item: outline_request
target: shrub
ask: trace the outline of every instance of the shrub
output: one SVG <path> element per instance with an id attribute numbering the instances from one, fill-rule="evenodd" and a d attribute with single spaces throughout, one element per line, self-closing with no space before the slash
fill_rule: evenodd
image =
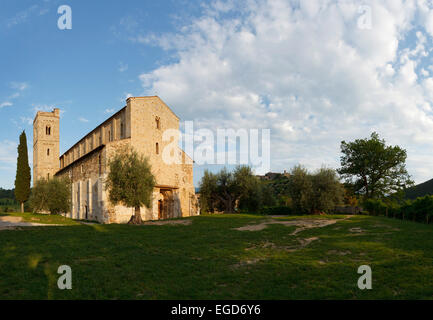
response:
<path id="1" fill-rule="evenodd" d="M 364 202 L 364 208 L 368 211 L 370 215 L 386 215 L 389 217 L 420 222 L 427 223 L 431 223 L 433 216 L 433 196 L 427 196 L 421 197 L 413 201 L 407 200 L 401 204 L 391 203 L 387 204 L 380 200 L 369 199 Z"/>
<path id="2" fill-rule="evenodd" d="M 368 211 L 370 215 L 376 216 L 381 215 L 386 215 L 387 205 L 383 202 L 381 200 L 373 199 L 367 199 L 363 204 L 364 209 Z"/>
<path id="3" fill-rule="evenodd" d="M 70 181 L 65 178 L 54 178 L 50 180 L 42 179 L 37 180 L 32 190 L 29 202 L 29 206 L 33 207 L 33 212 L 40 212 L 47 211 L 52 214 L 56 214 L 68 212 L 70 209 L 70 205 L 71 201 L 70 196 L 71 192 L 70 185 Z"/>

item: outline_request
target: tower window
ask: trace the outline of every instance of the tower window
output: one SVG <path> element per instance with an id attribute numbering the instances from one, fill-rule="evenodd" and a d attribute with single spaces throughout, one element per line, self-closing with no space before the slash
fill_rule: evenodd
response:
<path id="1" fill-rule="evenodd" d="M 50 126 L 46 126 L 46 135 L 51 135 L 51 127 Z"/>
<path id="2" fill-rule="evenodd" d="M 159 154 L 159 143 L 156 143 L 156 154 Z"/>
<path id="3" fill-rule="evenodd" d="M 160 129 L 160 119 L 161 118 L 157 117 L 155 119 L 156 124 L 156 128 L 159 129 Z"/>
<path id="4" fill-rule="evenodd" d="M 48 147 L 47 152 L 47 156 L 51 155 L 50 154 L 50 149 Z"/>

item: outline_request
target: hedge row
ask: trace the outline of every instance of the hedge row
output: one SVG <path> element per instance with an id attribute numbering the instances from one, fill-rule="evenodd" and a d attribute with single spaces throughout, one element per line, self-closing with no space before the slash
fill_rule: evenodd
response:
<path id="1" fill-rule="evenodd" d="M 401 205 L 391 204 L 387 204 L 380 200 L 367 200 L 364 204 L 364 209 L 369 212 L 370 215 L 380 215 L 395 218 L 420 222 L 430 224 L 433 217 L 433 196 L 425 196 L 412 201 L 409 200 Z"/>

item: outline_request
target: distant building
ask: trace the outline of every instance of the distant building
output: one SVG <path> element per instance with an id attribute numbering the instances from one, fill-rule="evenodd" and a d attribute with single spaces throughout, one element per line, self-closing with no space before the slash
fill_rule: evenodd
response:
<path id="1" fill-rule="evenodd" d="M 285 177 L 289 177 L 290 175 L 285 169 L 283 173 L 279 173 L 269 172 L 264 175 L 257 175 L 258 178 L 262 180 L 274 180 L 278 178 Z"/>

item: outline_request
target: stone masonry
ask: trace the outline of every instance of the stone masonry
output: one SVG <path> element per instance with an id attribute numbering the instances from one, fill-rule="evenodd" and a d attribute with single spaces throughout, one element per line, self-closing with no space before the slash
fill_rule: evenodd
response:
<path id="1" fill-rule="evenodd" d="M 34 121 L 34 180 L 56 176 L 61 177 L 69 177 L 72 182 L 71 194 L 72 204 L 70 211 L 66 215 L 74 219 L 94 220 L 103 223 L 127 223 L 135 210 L 121 205 L 114 206 L 109 202 L 105 184 L 108 168 L 108 162 L 118 149 L 126 145 L 133 147 L 136 151 L 148 157 L 156 181 L 151 208 L 142 208 L 141 212 L 143 220 L 155 220 L 198 215 L 198 204 L 193 183 L 193 160 L 178 147 L 178 137 L 168 141 L 163 141 L 163 134 L 167 129 L 179 130 L 179 119 L 167 105 L 157 96 L 148 97 L 132 97 L 127 99 L 126 106 L 113 115 L 89 133 L 59 157 L 59 108 L 51 112 L 38 112 Z M 165 150 L 171 150 L 179 160 L 172 164 L 162 160 L 162 155 Z"/>

